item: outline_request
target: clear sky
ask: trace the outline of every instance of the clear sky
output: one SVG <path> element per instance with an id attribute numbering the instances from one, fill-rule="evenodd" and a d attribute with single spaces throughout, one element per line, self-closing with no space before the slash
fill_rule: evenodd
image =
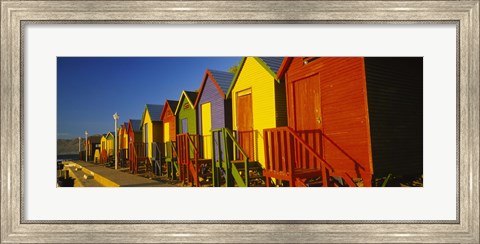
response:
<path id="1" fill-rule="evenodd" d="M 57 138 L 67 139 L 69 138 L 84 137 L 84 131 L 88 131 L 89 135 L 106 133 L 114 130 L 113 114 L 116 112 L 120 115 L 119 124 L 125 122 L 129 119 L 140 119 L 146 103 L 164 105 L 165 99 L 178 100 L 183 89 L 193 91 L 199 89 L 206 69 L 211 69 L 225 71 L 240 61 L 241 57 L 57 57 Z"/>

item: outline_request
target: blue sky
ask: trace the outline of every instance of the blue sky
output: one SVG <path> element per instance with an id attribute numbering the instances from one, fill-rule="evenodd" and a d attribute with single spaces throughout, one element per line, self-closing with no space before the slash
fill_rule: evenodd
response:
<path id="1" fill-rule="evenodd" d="M 118 112 L 120 117 L 119 123 L 125 122 L 129 119 L 141 119 L 145 104 L 164 104 L 165 99 L 178 100 L 182 90 L 198 90 L 206 70 L 210 69 L 226 71 L 240 61 L 241 57 L 57 57 L 57 138 L 65 139 L 69 138 L 84 137 L 84 131 L 88 131 L 89 135 L 105 133 L 114 129 L 113 113 Z"/>

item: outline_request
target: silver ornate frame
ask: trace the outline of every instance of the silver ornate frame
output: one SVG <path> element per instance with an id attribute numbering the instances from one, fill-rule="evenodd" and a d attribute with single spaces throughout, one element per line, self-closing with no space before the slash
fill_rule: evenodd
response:
<path id="1" fill-rule="evenodd" d="M 100 242 L 116 243 L 147 242 L 256 242 L 262 243 L 281 242 L 295 243 L 300 242 L 442 242 L 479 243 L 479 147 L 480 122 L 479 117 L 479 65 L 479 0 L 467 1 L 330 1 L 169 1 L 18 1 L 0 0 L 1 4 L 1 101 L 0 146 L 1 172 L 1 242 L 9 243 L 30 242 L 38 243 L 63 242 L 73 243 Z M 312 23 L 317 22 L 340 23 L 455 23 L 457 27 L 457 78 L 457 113 L 458 201 L 457 221 L 425 221 L 421 222 L 371 221 L 347 222 L 343 221 L 311 222 L 284 221 L 280 222 L 230 222 L 226 221 L 150 222 L 97 221 L 93 222 L 72 221 L 66 222 L 27 221 L 23 218 L 22 189 L 23 136 L 22 39 L 23 23 L 48 21 L 56 23 L 88 22 L 93 23 L 224 23 Z"/>

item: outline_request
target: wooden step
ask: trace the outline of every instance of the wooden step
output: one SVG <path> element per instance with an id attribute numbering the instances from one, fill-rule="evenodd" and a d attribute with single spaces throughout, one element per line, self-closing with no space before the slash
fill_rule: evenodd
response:
<path id="1" fill-rule="evenodd" d="M 259 162 L 253 161 L 252 162 L 248 162 L 248 166 L 250 170 L 262 170 L 262 166 Z M 231 161 L 236 167 L 238 171 L 244 170 L 245 163 L 244 161 L 236 160 L 235 161 Z"/>

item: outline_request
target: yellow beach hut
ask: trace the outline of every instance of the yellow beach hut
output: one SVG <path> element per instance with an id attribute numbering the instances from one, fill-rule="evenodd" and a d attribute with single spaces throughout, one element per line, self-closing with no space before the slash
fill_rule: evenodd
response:
<path id="1" fill-rule="evenodd" d="M 250 163 L 248 165 L 242 163 L 235 166 L 232 172 L 236 185 L 241 186 L 259 185 L 251 182 L 248 177 L 249 173 L 245 172 L 239 174 L 234 172 L 243 170 L 251 172 L 253 170 L 260 175 L 265 165 L 265 159 L 263 133 L 264 129 L 287 125 L 287 117 L 284 79 L 277 80 L 276 75 L 284 57 L 244 57 L 239 64 L 238 70 L 227 93 L 227 98 L 230 98 L 232 103 L 232 127 L 234 136 L 240 147 L 233 152 L 234 157 L 238 155 L 232 162 L 236 160 L 244 160 L 246 154 Z M 232 184 L 227 179 L 227 185 Z"/>
<path id="2" fill-rule="evenodd" d="M 162 122 L 160 119 L 161 114 L 163 109 L 163 105 L 147 104 L 146 103 L 140 124 L 142 132 L 142 140 L 145 146 L 145 154 L 150 164 L 152 171 L 156 174 L 160 174 L 161 164 L 161 155 L 163 155 L 164 149 L 162 144 L 163 138 L 163 129 Z"/>
<path id="3" fill-rule="evenodd" d="M 107 143 L 106 134 L 103 134 L 100 139 L 100 163 L 106 163 L 108 158 L 107 147 Z"/>
<path id="4" fill-rule="evenodd" d="M 118 129 L 118 144 L 120 164 L 122 168 L 126 167 L 126 163 L 128 159 L 128 135 L 127 131 L 128 125 L 125 121 Z"/>

